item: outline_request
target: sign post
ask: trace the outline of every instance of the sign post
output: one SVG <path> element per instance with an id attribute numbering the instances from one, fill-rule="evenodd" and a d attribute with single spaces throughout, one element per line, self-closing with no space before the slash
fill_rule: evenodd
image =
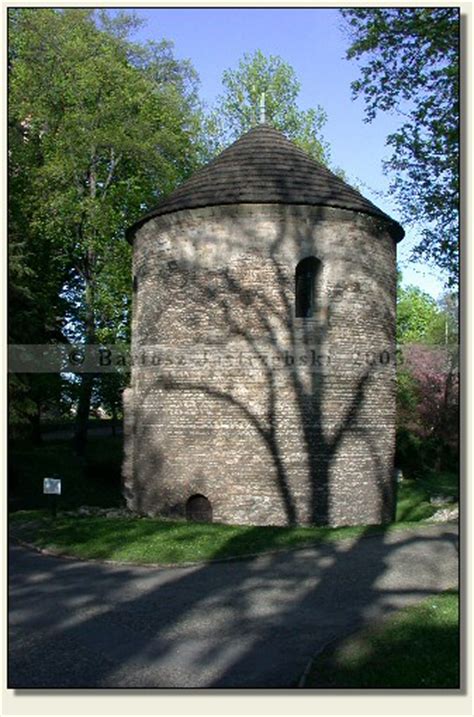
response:
<path id="1" fill-rule="evenodd" d="M 57 504 L 58 498 L 61 494 L 61 479 L 55 476 L 50 478 L 44 478 L 43 485 L 43 493 L 50 496 L 50 502 L 52 517 L 55 518 L 57 513 Z"/>

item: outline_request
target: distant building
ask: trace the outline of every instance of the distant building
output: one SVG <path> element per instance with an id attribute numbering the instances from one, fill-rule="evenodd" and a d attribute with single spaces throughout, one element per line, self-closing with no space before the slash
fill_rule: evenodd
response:
<path id="1" fill-rule="evenodd" d="M 396 242 L 403 238 L 403 228 L 360 194 L 265 123 L 247 133 L 187 181 L 130 229 L 129 237 L 133 244 L 133 275 L 134 295 L 132 342 L 135 359 L 131 383 L 124 396 L 125 428 L 124 490 L 128 506 L 144 514 L 178 516 L 219 522 L 262 525 L 311 524 L 372 524 L 391 520 L 394 508 Z"/>

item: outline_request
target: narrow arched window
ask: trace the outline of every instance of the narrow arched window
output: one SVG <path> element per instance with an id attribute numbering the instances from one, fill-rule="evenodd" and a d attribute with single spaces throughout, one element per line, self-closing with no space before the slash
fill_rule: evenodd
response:
<path id="1" fill-rule="evenodd" d="M 316 289 L 318 276 L 321 264 L 320 260 L 314 257 L 307 257 L 299 262 L 295 271 L 295 317 L 309 318 L 314 316 L 316 311 Z"/>

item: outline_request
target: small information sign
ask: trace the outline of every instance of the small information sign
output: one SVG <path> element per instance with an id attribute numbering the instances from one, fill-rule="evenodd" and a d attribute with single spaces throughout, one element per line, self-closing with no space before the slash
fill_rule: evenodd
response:
<path id="1" fill-rule="evenodd" d="M 44 494 L 55 495 L 61 495 L 61 479 L 49 478 L 44 478 L 43 486 L 43 490 Z"/>

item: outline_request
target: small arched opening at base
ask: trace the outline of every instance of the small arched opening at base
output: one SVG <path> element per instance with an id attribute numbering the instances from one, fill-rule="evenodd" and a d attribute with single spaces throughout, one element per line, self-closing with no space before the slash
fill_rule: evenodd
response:
<path id="1" fill-rule="evenodd" d="M 212 522 L 212 506 L 209 500 L 204 495 L 196 494 L 189 498 L 186 504 L 186 520 L 194 522 Z"/>

